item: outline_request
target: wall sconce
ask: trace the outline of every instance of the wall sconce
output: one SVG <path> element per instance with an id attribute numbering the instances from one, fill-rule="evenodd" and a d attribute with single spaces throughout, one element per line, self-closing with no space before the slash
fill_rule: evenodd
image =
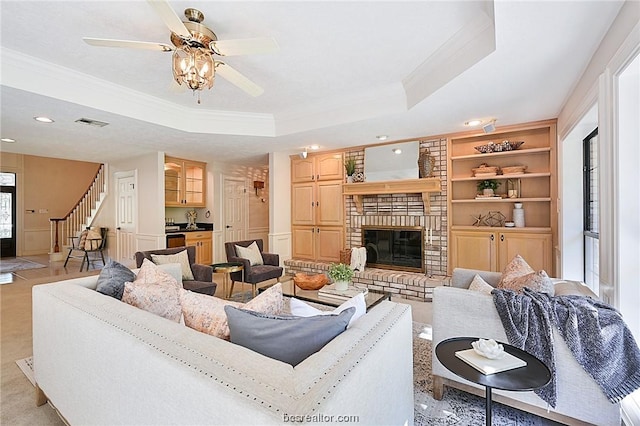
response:
<path id="1" fill-rule="evenodd" d="M 264 187 L 264 181 L 254 181 L 253 184 L 255 190 L 256 196 L 259 196 L 258 191 L 258 190 L 262 190 Z"/>

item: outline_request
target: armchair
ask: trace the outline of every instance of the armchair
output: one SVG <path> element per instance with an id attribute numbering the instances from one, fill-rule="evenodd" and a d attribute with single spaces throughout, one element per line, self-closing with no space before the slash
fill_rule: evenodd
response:
<path id="1" fill-rule="evenodd" d="M 183 280 L 183 285 L 184 289 L 213 296 L 217 287 L 217 283 L 213 282 L 213 268 L 208 265 L 204 265 L 195 263 L 195 246 L 189 246 L 185 247 L 179 247 L 138 252 L 135 253 L 136 266 L 140 268 L 145 258 L 153 262 L 152 255 L 169 255 L 178 253 L 186 249 L 190 266 L 195 280 Z"/>
<path id="2" fill-rule="evenodd" d="M 101 228 L 92 229 L 88 228 L 80 233 L 78 236 L 70 237 L 72 245 L 69 247 L 69 251 L 63 267 L 66 268 L 67 264 L 70 259 L 82 259 L 80 269 L 81 273 L 86 262 L 88 272 L 91 264 L 98 260 L 98 255 L 99 253 L 103 266 L 105 265 L 104 252 L 106 249 L 107 236 L 108 228 Z M 93 253 L 91 257 L 88 254 Z M 80 254 L 76 254 L 76 252 L 80 252 Z"/>
<path id="3" fill-rule="evenodd" d="M 255 297 L 256 289 L 257 284 L 264 281 L 282 276 L 283 268 L 279 266 L 279 254 L 267 253 L 263 251 L 263 239 L 241 241 L 231 242 L 225 242 L 225 249 L 228 262 L 238 262 L 243 264 L 244 270 L 240 272 L 234 272 L 230 274 L 232 282 L 230 294 L 233 292 L 233 288 L 235 281 L 242 281 L 244 277 L 244 282 L 252 284 L 252 296 Z M 263 265 L 251 265 L 249 259 L 243 258 L 238 256 L 235 246 L 249 247 L 255 240 L 263 259 Z"/>

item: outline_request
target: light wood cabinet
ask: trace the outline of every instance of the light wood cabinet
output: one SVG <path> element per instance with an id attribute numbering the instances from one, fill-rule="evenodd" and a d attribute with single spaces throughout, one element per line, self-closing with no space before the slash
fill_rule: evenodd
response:
<path id="1" fill-rule="evenodd" d="M 294 226 L 292 229 L 292 253 L 294 258 L 299 259 L 304 259 L 327 262 L 339 262 L 340 258 L 340 252 L 343 247 L 344 235 L 344 231 L 342 227 Z"/>
<path id="2" fill-rule="evenodd" d="M 310 154 L 307 158 L 303 159 L 292 157 L 291 173 L 292 177 L 291 195 L 292 209 L 292 254 L 294 258 L 318 261 L 338 262 L 340 258 L 340 252 L 344 246 L 344 203 L 342 189 L 344 176 L 343 155 L 339 154 Z"/>
<path id="3" fill-rule="evenodd" d="M 344 177 L 343 153 L 334 153 L 332 154 L 311 154 L 306 158 L 293 158 L 292 163 L 291 178 L 293 182 L 308 182 L 328 180 L 338 180 L 343 181 Z"/>
<path id="4" fill-rule="evenodd" d="M 552 277 L 555 272 L 553 248 L 557 235 L 556 120 L 545 121 L 505 127 L 489 134 L 468 133 L 454 136 L 449 139 L 447 179 L 451 249 L 449 253 L 449 273 L 456 267 L 461 267 L 499 271 L 518 253 L 535 269 L 543 269 Z M 479 216 L 487 216 L 490 212 L 502 214 L 506 221 L 513 221 L 513 210 L 515 202 L 522 203 L 525 211 L 525 228 L 506 228 L 502 226 L 472 226 Z M 474 176 L 472 170 L 484 164 L 501 168 L 513 166 L 526 166 L 524 173 L 510 174 L 498 174 L 494 176 Z M 493 142 L 497 144 L 506 141 L 525 141 L 517 150 L 487 153 L 479 153 L 474 147 Z M 486 179 L 495 179 L 501 184 L 495 192 L 500 198 L 490 199 L 478 197 L 477 182 Z M 517 196 L 508 198 L 507 186 L 513 183 L 517 184 L 518 190 Z"/>
<path id="5" fill-rule="evenodd" d="M 206 163 L 166 156 L 164 168 L 165 184 L 165 205 L 173 207 L 206 207 Z"/>
<path id="6" fill-rule="evenodd" d="M 498 231 L 486 228 L 474 230 L 455 230 L 451 232 L 451 259 L 455 267 L 501 272 L 512 258 L 518 254 L 522 256 L 533 269 L 538 270 L 552 271 L 552 235 L 544 229 L 540 230 L 531 229 L 526 232 L 513 230 L 504 230 Z"/>
<path id="7" fill-rule="evenodd" d="M 212 231 L 199 231 L 195 232 L 185 232 L 185 242 L 187 246 L 194 246 L 196 249 L 196 263 L 206 265 L 211 265 L 213 262 L 213 246 Z"/>

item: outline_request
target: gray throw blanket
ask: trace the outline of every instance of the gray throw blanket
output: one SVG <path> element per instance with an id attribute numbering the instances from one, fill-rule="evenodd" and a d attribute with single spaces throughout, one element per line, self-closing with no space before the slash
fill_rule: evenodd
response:
<path id="1" fill-rule="evenodd" d="M 510 290 L 496 289 L 492 291 L 495 305 L 500 317 L 510 344 L 533 354 L 548 366 L 552 374 L 551 382 L 546 386 L 535 391 L 540 398 L 555 408 L 557 399 L 555 362 L 552 326 L 557 329 L 578 362 L 596 381 L 605 395 L 612 403 L 616 403 L 640 387 L 640 349 L 618 311 L 606 304 L 588 297 L 571 295 L 554 297 L 525 288 L 523 294 L 518 294 Z"/>

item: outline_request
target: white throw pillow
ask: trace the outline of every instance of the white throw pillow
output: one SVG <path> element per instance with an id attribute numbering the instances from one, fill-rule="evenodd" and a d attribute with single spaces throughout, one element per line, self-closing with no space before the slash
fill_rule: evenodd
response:
<path id="1" fill-rule="evenodd" d="M 300 300 L 292 297 L 290 300 L 290 306 L 291 314 L 295 316 L 308 317 L 319 315 L 336 315 L 351 307 L 355 307 L 356 311 L 350 320 L 347 328 L 351 327 L 354 321 L 355 321 L 366 313 L 366 305 L 363 292 L 347 300 L 338 307 L 333 310 L 323 311 L 311 306 Z"/>
<path id="2" fill-rule="evenodd" d="M 189 262 L 188 254 L 186 249 L 177 253 L 168 255 L 163 255 L 151 254 L 151 257 L 154 264 L 158 265 L 174 263 L 178 263 L 181 265 L 182 273 L 182 280 L 194 280 L 194 278 Z"/>
<path id="3" fill-rule="evenodd" d="M 257 245 L 256 240 L 247 247 L 243 247 L 238 245 L 235 245 L 236 252 L 238 257 L 250 260 L 250 266 L 260 265 L 264 264 L 263 258 Z"/>
<path id="4" fill-rule="evenodd" d="M 486 294 L 490 295 L 492 290 L 495 288 L 486 282 L 480 275 L 476 274 L 473 279 L 469 287 L 469 290 L 476 291 Z"/>

